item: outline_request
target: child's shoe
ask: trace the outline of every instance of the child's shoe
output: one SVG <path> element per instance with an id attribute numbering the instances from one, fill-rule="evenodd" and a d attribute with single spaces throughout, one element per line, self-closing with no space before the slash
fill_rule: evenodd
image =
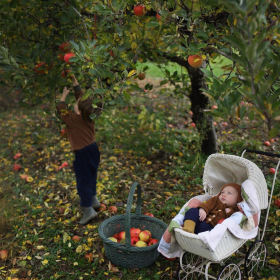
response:
<path id="1" fill-rule="evenodd" d="M 190 220 L 185 220 L 184 223 L 184 227 L 182 229 L 185 231 L 190 233 L 194 233 L 195 228 L 196 224 L 194 221 Z"/>
<path id="2" fill-rule="evenodd" d="M 98 215 L 92 207 L 82 207 L 83 215 L 83 216 L 79 223 L 84 225 L 85 224 Z"/>
<path id="3" fill-rule="evenodd" d="M 101 206 L 97 198 L 95 197 L 97 196 L 93 196 L 93 203 L 92 207 L 94 210 L 98 210 L 100 207 Z"/>

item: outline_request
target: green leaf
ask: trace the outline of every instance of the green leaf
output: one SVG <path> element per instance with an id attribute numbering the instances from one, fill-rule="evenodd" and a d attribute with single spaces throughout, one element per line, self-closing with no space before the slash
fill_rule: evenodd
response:
<path id="1" fill-rule="evenodd" d="M 253 121 L 255 116 L 254 111 L 251 111 L 248 115 L 249 119 L 252 121 Z"/>
<path id="2" fill-rule="evenodd" d="M 70 40 L 71 47 L 72 45 L 74 49 L 78 51 L 79 51 L 79 45 L 77 44 L 72 40 Z"/>
<path id="3" fill-rule="evenodd" d="M 272 129 L 269 131 L 269 137 L 271 138 L 277 136 L 278 132 L 279 132 L 279 128 L 276 127 Z"/>
<path id="4" fill-rule="evenodd" d="M 233 45 L 236 48 L 242 53 L 245 54 L 245 46 L 243 42 L 239 39 L 238 39 L 232 35 L 228 35 L 224 37 L 224 40 L 229 43 Z"/>
<path id="5" fill-rule="evenodd" d="M 149 22 L 146 26 L 147 28 L 158 27 L 159 26 L 158 22 L 154 21 Z"/>

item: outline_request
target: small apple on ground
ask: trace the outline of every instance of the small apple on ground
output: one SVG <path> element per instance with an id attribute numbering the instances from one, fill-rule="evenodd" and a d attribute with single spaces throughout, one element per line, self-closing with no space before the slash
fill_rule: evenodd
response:
<path id="1" fill-rule="evenodd" d="M 137 16 L 142 16 L 146 13 L 146 9 L 145 5 L 141 4 L 142 5 L 138 5 L 134 6 L 134 14 Z"/>
<path id="2" fill-rule="evenodd" d="M 76 235 L 72 237 L 72 240 L 75 242 L 79 242 L 80 241 L 80 237 Z"/>
<path id="3" fill-rule="evenodd" d="M 139 228 L 131 228 L 130 230 L 130 234 L 131 238 L 135 237 L 139 238 L 139 233 L 140 235 L 141 231 Z"/>
<path id="4" fill-rule="evenodd" d="M 223 127 L 224 126 L 228 126 L 228 123 L 226 122 L 222 122 Z"/>
<path id="5" fill-rule="evenodd" d="M 196 124 L 194 123 L 189 124 L 193 127 L 196 127 Z"/>
<path id="6" fill-rule="evenodd" d="M 102 203 L 100 203 L 100 209 L 99 207 L 98 211 L 102 211 L 106 210 L 106 205 Z"/>
<path id="7" fill-rule="evenodd" d="M 22 155 L 22 153 L 16 153 L 14 157 L 14 159 L 20 158 Z"/>
<path id="8" fill-rule="evenodd" d="M 273 139 L 269 139 L 270 144 L 271 143 L 274 143 L 276 141 Z"/>
<path id="9" fill-rule="evenodd" d="M 152 213 L 148 212 L 143 215 L 146 215 L 151 217 L 155 217 L 154 216 Z"/>
<path id="10" fill-rule="evenodd" d="M 21 165 L 17 164 L 14 164 L 13 166 L 13 170 L 17 171 L 21 169 L 22 168 Z"/>
<path id="11" fill-rule="evenodd" d="M 67 162 L 63 162 L 61 165 L 61 167 L 67 167 L 68 165 L 68 163 Z"/>
<path id="12" fill-rule="evenodd" d="M 143 241 L 139 240 L 135 245 L 137 247 L 145 247 L 148 245 Z"/>
<path id="13" fill-rule="evenodd" d="M 0 259 L 3 260 L 7 259 L 8 255 L 8 251 L 4 250 L 1 250 L 0 253 Z"/>
<path id="14" fill-rule="evenodd" d="M 63 207 L 59 207 L 58 211 L 60 215 L 61 214 L 64 214 L 65 210 L 65 208 Z"/>
<path id="15" fill-rule="evenodd" d="M 91 253 L 86 253 L 84 257 L 88 262 L 92 262 L 93 260 L 93 254 Z"/>
<path id="16" fill-rule="evenodd" d="M 67 130 L 68 129 L 64 128 L 62 129 L 61 129 L 60 133 L 60 137 L 67 137 Z"/>
<path id="17" fill-rule="evenodd" d="M 131 238 L 131 245 L 134 246 L 135 246 L 138 241 L 140 241 L 138 237 L 135 237 Z"/>
<path id="18" fill-rule="evenodd" d="M 265 141 L 264 144 L 266 146 L 270 146 L 271 145 L 269 141 Z"/>
<path id="19" fill-rule="evenodd" d="M 274 202 L 275 206 L 278 206 L 276 207 L 280 208 L 280 199 L 276 199 Z"/>
<path id="20" fill-rule="evenodd" d="M 188 61 L 189 65 L 193 67 L 193 68 L 197 68 L 201 66 L 203 62 L 203 60 L 201 56 L 197 55 L 192 55 L 188 57 Z"/>
<path id="21" fill-rule="evenodd" d="M 20 177 L 22 180 L 26 180 L 26 176 L 27 177 L 29 176 L 25 174 L 20 174 Z"/>
<path id="22" fill-rule="evenodd" d="M 147 231 L 142 231 L 141 233 L 140 231 L 139 238 L 140 240 L 147 243 L 148 241 L 149 243 L 150 237 L 150 233 Z"/>
<path id="23" fill-rule="evenodd" d="M 76 55 L 75 54 L 70 52 L 70 53 L 65 54 L 64 59 L 65 62 L 69 64 L 73 64 L 73 62 L 69 62 L 69 61 L 71 57 L 75 57 Z"/>
<path id="24" fill-rule="evenodd" d="M 275 168 L 270 168 L 269 171 L 270 174 L 275 174 L 275 170 L 276 172 Z"/>
<path id="25" fill-rule="evenodd" d="M 109 206 L 108 209 L 109 212 L 114 213 L 116 214 L 117 212 L 117 207 L 115 206 Z"/>
<path id="26" fill-rule="evenodd" d="M 151 246 L 159 242 L 158 241 L 157 239 L 151 239 L 148 244 L 148 246 Z"/>

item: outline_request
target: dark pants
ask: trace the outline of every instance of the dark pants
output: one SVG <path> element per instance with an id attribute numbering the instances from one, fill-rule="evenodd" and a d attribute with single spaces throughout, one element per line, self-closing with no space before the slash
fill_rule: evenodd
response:
<path id="1" fill-rule="evenodd" d="M 206 223 L 204 219 L 204 221 L 200 221 L 199 218 L 199 209 L 195 208 L 191 208 L 186 212 L 184 217 L 184 221 L 187 220 L 191 220 L 195 222 L 196 224 L 195 228 L 195 232 L 193 233 L 197 234 L 203 232 L 208 231 L 213 229 L 213 227 L 210 223 Z"/>
<path id="2" fill-rule="evenodd" d="M 98 167 L 100 160 L 100 155 L 98 146 L 94 143 L 87 146 L 82 149 L 75 152 L 74 171 L 75 171 L 77 186 L 78 193 L 80 197 L 80 205 L 83 207 L 92 207 L 92 199 L 96 194 L 97 172 Z"/>

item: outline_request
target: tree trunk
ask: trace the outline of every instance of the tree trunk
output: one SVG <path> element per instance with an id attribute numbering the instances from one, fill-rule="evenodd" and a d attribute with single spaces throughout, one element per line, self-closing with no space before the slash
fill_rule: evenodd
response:
<path id="1" fill-rule="evenodd" d="M 192 90 L 188 96 L 191 101 L 191 109 L 193 113 L 192 119 L 196 126 L 200 134 L 201 138 L 201 152 L 205 154 L 205 155 L 209 155 L 217 152 L 217 140 L 216 133 L 214 128 L 212 116 L 207 116 L 204 114 L 204 110 L 209 108 L 209 99 L 206 95 L 202 94 L 201 88 L 208 88 L 204 80 L 204 75 L 202 71 L 198 68 L 194 68 L 190 66 L 186 60 L 179 57 L 166 57 L 170 60 L 177 63 L 182 66 L 186 68 L 190 77 Z"/>

